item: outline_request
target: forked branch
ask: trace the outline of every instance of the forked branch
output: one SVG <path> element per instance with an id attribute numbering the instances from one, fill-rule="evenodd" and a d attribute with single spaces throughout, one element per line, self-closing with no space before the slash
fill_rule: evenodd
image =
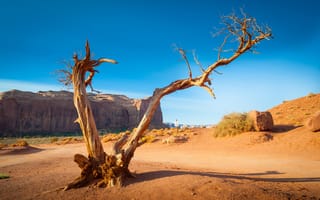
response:
<path id="1" fill-rule="evenodd" d="M 192 77 L 192 69 L 188 59 L 186 51 L 181 48 L 177 49 L 186 63 L 189 71 L 189 76 L 184 79 L 177 80 L 162 88 L 155 89 L 147 109 L 137 128 L 129 135 L 125 134 L 114 144 L 112 153 L 109 155 L 105 154 L 98 134 L 89 102 L 86 95 L 86 87 L 89 85 L 92 89 L 92 81 L 96 72 L 95 67 L 104 62 L 117 63 L 115 60 L 103 58 L 96 60 L 91 60 L 89 44 L 86 44 L 86 55 L 81 61 L 76 54 L 73 57 L 75 64 L 72 68 L 72 73 L 66 70 L 66 80 L 71 79 L 65 83 L 72 83 L 74 87 L 74 103 L 78 113 L 78 117 L 77 121 L 80 125 L 89 154 L 88 158 L 77 156 L 74 158 L 82 170 L 81 176 L 67 188 L 73 188 L 83 184 L 89 181 L 93 178 L 104 178 L 98 185 L 114 186 L 115 185 L 122 185 L 123 179 L 130 176 L 129 165 L 136 149 L 139 145 L 139 140 L 149 126 L 155 112 L 159 106 L 161 99 L 166 95 L 195 86 L 201 87 L 208 92 L 211 96 L 215 98 L 214 90 L 211 87 L 211 80 L 209 77 L 218 67 L 227 65 L 259 43 L 261 40 L 268 39 L 272 36 L 271 28 L 259 26 L 254 18 L 248 16 L 241 10 L 241 17 L 237 17 L 234 13 L 230 15 L 221 17 L 224 26 L 219 33 L 225 35 L 223 41 L 218 50 L 218 58 L 215 62 L 204 68 L 199 61 L 195 54 L 193 56 L 196 63 L 200 67 L 201 73 L 198 77 Z M 227 44 L 234 41 L 237 43 L 231 53 L 225 54 L 225 48 Z M 85 77 L 88 72 L 89 76 Z"/>
<path id="2" fill-rule="evenodd" d="M 213 72 L 217 72 L 216 70 L 218 67 L 227 65 L 259 43 L 259 42 L 272 36 L 271 29 L 267 27 L 263 28 L 257 25 L 255 18 L 249 17 L 243 12 L 241 17 L 237 17 L 234 13 L 230 15 L 221 17 L 224 26 L 218 34 L 226 33 L 218 52 L 218 60 L 210 65 L 205 69 L 203 68 L 195 54 L 194 55 L 194 59 L 197 65 L 199 65 L 201 70 L 201 75 L 194 78 L 192 76 L 191 67 L 187 57 L 186 53 L 182 48 L 178 48 L 180 54 L 186 62 L 189 72 L 189 77 L 185 79 L 177 80 L 166 86 L 155 90 L 147 110 L 135 132 L 129 136 L 127 143 L 123 146 L 124 154 L 124 161 L 128 164 L 133 156 L 135 150 L 138 146 L 138 141 L 142 136 L 149 125 L 155 111 L 159 105 L 162 97 L 180 90 L 186 89 L 194 86 L 198 86 L 206 90 L 211 96 L 215 98 L 214 90 L 210 87 L 211 83 L 211 79 L 209 77 Z M 225 58 L 222 58 L 225 46 L 231 39 L 238 42 L 235 49 L 232 54 Z"/>

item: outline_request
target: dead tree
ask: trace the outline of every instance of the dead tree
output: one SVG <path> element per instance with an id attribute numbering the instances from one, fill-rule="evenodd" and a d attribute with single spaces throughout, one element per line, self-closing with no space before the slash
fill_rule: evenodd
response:
<path id="1" fill-rule="evenodd" d="M 242 11 L 240 17 L 233 14 L 222 17 L 222 22 L 224 26 L 218 33 L 218 35 L 224 35 L 224 39 L 218 50 L 217 60 L 213 63 L 204 69 L 194 53 L 195 63 L 200 66 L 201 71 L 201 75 L 193 78 L 190 63 L 184 49 L 178 48 L 179 52 L 186 62 L 188 69 L 189 75 L 186 79 L 177 80 L 162 88 L 155 89 L 148 107 L 138 126 L 131 135 L 124 135 L 113 145 L 113 152 L 106 154 L 103 150 L 98 134 L 90 106 L 89 102 L 86 95 L 86 86 L 91 86 L 92 79 L 96 71 L 95 67 L 104 62 L 116 63 L 116 61 L 108 59 L 91 60 L 89 45 L 86 45 L 86 57 L 82 60 L 78 60 L 78 56 L 74 56 L 74 60 L 75 64 L 72 68 L 72 73 L 67 73 L 68 80 L 71 80 L 74 88 L 74 103 L 80 117 L 76 120 L 80 125 L 86 143 L 88 154 L 88 158 L 78 154 L 75 155 L 75 159 L 82 171 L 80 177 L 68 185 L 65 189 L 76 188 L 88 183 L 93 179 L 98 178 L 103 179 L 97 184 L 100 186 L 107 186 L 122 185 L 124 178 L 131 176 L 129 169 L 129 165 L 136 149 L 139 145 L 139 140 L 149 126 L 152 118 L 163 97 L 169 94 L 195 86 L 205 89 L 211 96 L 215 98 L 214 92 L 210 86 L 211 82 L 210 76 L 218 67 L 225 66 L 233 61 L 245 52 L 250 51 L 262 40 L 271 38 L 272 34 L 270 28 L 266 26 L 263 27 L 258 25 L 255 18 L 248 16 Z M 231 42 L 235 42 L 235 48 L 226 53 L 225 46 Z M 85 79 L 86 72 L 89 72 L 89 77 Z"/>

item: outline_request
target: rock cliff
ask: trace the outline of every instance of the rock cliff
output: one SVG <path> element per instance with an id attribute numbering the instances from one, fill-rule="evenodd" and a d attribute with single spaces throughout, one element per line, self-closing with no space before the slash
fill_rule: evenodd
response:
<path id="1" fill-rule="evenodd" d="M 80 132 L 79 124 L 73 123 L 77 116 L 72 100 L 73 94 L 67 91 L 41 91 L 36 93 L 13 90 L 6 92 L 0 93 L 0 136 L 12 136 L 35 135 L 55 133 Z M 95 94 L 90 93 L 88 96 L 90 100 L 97 127 L 100 131 L 115 131 L 135 128 L 144 114 L 149 103 L 149 99 L 131 99 L 123 95 Z M 161 109 L 160 105 L 155 114 L 151 123 L 151 127 L 159 127 L 163 126 Z"/>

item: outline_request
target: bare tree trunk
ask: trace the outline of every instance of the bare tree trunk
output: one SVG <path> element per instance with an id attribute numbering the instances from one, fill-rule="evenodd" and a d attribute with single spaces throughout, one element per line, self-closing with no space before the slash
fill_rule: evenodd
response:
<path id="1" fill-rule="evenodd" d="M 105 164 L 106 159 L 106 155 L 99 137 L 91 107 L 87 96 L 86 89 L 88 84 L 92 89 L 91 83 L 93 76 L 96 71 L 94 68 L 103 62 L 107 62 L 116 63 L 116 61 L 108 59 L 91 60 L 90 53 L 89 43 L 87 41 L 86 46 L 86 55 L 84 59 L 78 60 L 77 54 L 74 56 L 74 60 L 75 64 L 72 68 L 72 73 L 65 72 L 68 76 L 67 75 L 67 79 L 71 79 L 73 86 L 74 90 L 74 94 L 73 99 L 75 107 L 77 111 L 78 117 L 75 122 L 79 123 L 84 139 L 87 148 L 88 158 L 82 155 L 78 154 L 74 155 L 74 161 L 78 164 L 82 171 L 80 177 L 75 180 L 63 189 L 66 190 L 73 188 L 80 187 L 88 183 L 94 179 L 102 177 L 102 172 L 100 166 Z M 86 79 L 86 74 L 88 71 L 90 74 Z M 65 81 L 69 82 L 70 80 Z"/>
<path id="2" fill-rule="evenodd" d="M 76 154 L 74 159 L 81 169 L 81 176 L 64 188 L 67 189 L 80 187 L 89 182 L 95 178 L 103 178 L 97 186 L 107 186 L 122 185 L 124 178 L 131 176 L 129 169 L 129 165 L 135 151 L 139 144 L 138 142 L 148 127 L 161 100 L 166 95 L 195 86 L 203 88 L 211 95 L 215 97 L 214 93 L 211 87 L 211 80 L 209 77 L 218 67 L 227 65 L 246 52 L 263 40 L 271 37 L 271 30 L 267 27 L 263 28 L 257 25 L 255 18 L 248 17 L 242 12 L 242 18 L 238 18 L 234 14 L 227 16 L 223 16 L 222 21 L 226 26 L 222 32 L 228 33 L 219 49 L 217 61 L 210 65 L 205 70 L 202 66 L 194 54 L 195 61 L 200 67 L 202 74 L 197 77 L 193 78 L 190 64 L 183 49 L 178 49 L 183 58 L 186 62 L 189 72 L 189 77 L 185 79 L 177 80 L 162 88 L 155 89 L 147 110 L 134 132 L 130 135 L 125 134 L 114 144 L 112 153 L 108 155 L 104 152 L 96 127 L 88 98 L 86 94 L 86 88 L 89 84 L 92 90 L 91 81 L 96 71 L 94 68 L 103 62 L 117 63 L 116 61 L 108 59 L 90 60 L 90 51 L 88 42 L 86 46 L 86 57 L 82 60 L 78 60 L 77 56 L 73 56 L 75 64 L 72 68 L 72 73 L 64 71 L 68 76 L 64 83 L 72 82 L 74 89 L 74 103 L 78 113 L 78 119 L 76 120 L 80 125 L 85 141 L 88 153 L 88 158 L 82 155 Z M 230 38 L 234 41 L 238 41 L 238 46 L 228 58 L 220 58 L 223 51 L 223 47 Z M 89 76 L 85 79 L 86 72 L 89 72 Z"/>
<path id="3" fill-rule="evenodd" d="M 102 164 L 105 160 L 105 154 L 99 136 L 94 119 L 90 104 L 86 93 L 86 89 L 84 77 L 83 67 L 81 63 L 76 65 L 76 66 L 73 70 L 73 75 L 74 95 L 73 99 L 76 110 L 79 118 L 75 121 L 78 122 L 82 131 L 85 142 L 87 147 L 88 157 L 93 159 Z"/>
<path id="4" fill-rule="evenodd" d="M 226 26 L 225 30 L 229 32 L 219 49 L 217 61 L 210 65 L 204 70 L 202 66 L 194 54 L 194 61 L 199 65 L 202 72 L 200 76 L 193 78 L 191 68 L 185 52 L 183 49 L 178 48 L 179 52 L 184 60 L 185 60 L 189 71 L 189 78 L 175 81 L 163 88 L 159 88 L 155 90 L 152 97 L 147 110 L 140 122 L 134 133 L 130 135 L 125 145 L 123 146 L 122 150 L 118 147 L 115 152 L 122 152 L 123 167 L 128 168 L 128 167 L 136 149 L 138 146 L 138 141 L 143 135 L 146 129 L 148 128 L 154 114 L 161 101 L 162 97 L 175 92 L 179 90 L 183 90 L 194 86 L 198 86 L 204 89 L 215 98 L 214 91 L 210 88 L 211 82 L 210 76 L 212 72 L 216 72 L 216 68 L 227 65 L 257 44 L 262 40 L 267 39 L 271 36 L 271 30 L 267 26 L 264 31 L 260 26 L 258 26 L 254 18 L 248 18 L 242 10 L 243 18 L 240 19 L 233 14 L 232 15 L 223 17 L 223 22 Z M 224 46 L 231 34 L 238 40 L 238 47 L 235 49 L 233 54 L 228 58 L 221 58 L 221 54 Z"/>

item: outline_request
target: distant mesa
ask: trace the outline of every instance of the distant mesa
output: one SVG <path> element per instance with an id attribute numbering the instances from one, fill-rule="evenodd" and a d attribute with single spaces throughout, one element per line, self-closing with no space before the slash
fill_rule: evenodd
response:
<path id="1" fill-rule="evenodd" d="M 3 137 L 13 136 L 14 137 L 26 135 L 37 135 L 55 133 L 61 133 L 80 132 L 79 125 L 73 122 L 77 117 L 76 110 L 73 104 L 73 93 L 66 91 L 40 91 L 36 93 L 16 90 L 9 91 L 0 93 L 0 136 Z M 132 99 L 122 95 L 100 94 L 94 94 L 90 93 L 88 94 L 98 130 L 113 131 L 117 131 L 129 129 L 136 127 L 146 111 L 150 98 L 142 99 Z M 163 126 L 163 121 L 161 107 L 159 106 L 151 122 L 151 127 L 158 128 Z"/>

